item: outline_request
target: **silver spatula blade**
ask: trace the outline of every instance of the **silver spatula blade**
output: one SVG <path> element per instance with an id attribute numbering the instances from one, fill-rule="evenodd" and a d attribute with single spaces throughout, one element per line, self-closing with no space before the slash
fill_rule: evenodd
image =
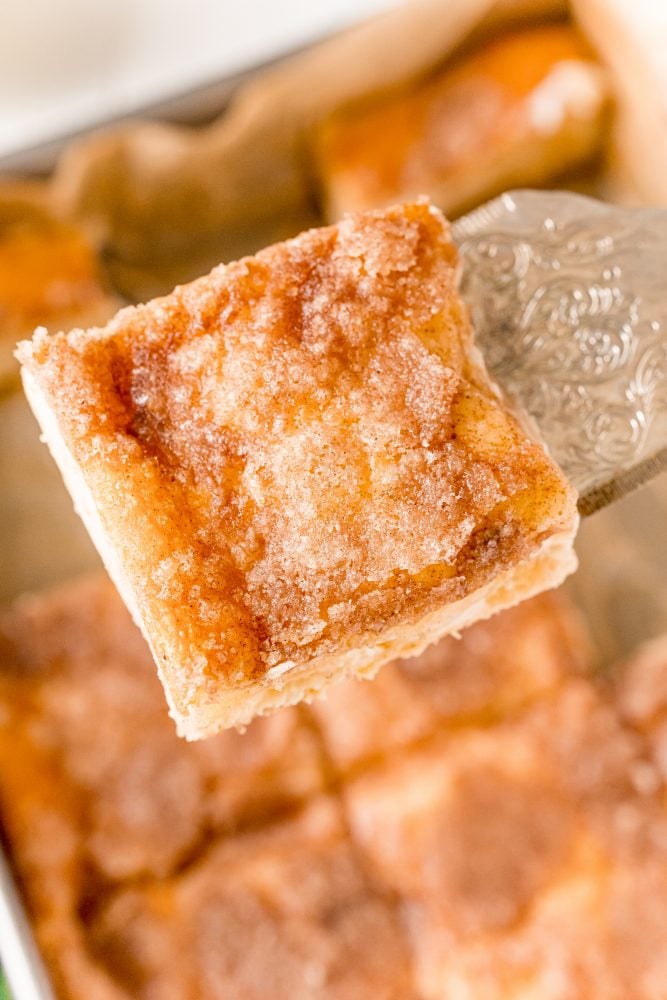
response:
<path id="1" fill-rule="evenodd" d="M 452 229 L 463 259 L 462 292 L 471 309 L 477 338 L 490 371 L 506 393 L 534 418 L 551 453 L 580 494 L 580 511 L 587 515 L 626 493 L 667 467 L 667 209 L 625 209 L 566 192 L 515 191 L 507 193 L 458 221 Z"/>

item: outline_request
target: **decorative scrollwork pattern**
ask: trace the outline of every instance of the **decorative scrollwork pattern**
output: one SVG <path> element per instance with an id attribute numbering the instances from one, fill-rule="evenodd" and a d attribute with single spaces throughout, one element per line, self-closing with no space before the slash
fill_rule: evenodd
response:
<path id="1" fill-rule="evenodd" d="M 460 246 L 463 268 L 461 292 L 469 303 L 479 343 L 494 377 L 535 419 L 551 451 L 584 500 L 620 481 L 632 486 L 632 470 L 646 466 L 667 449 L 667 211 L 656 209 L 622 209 L 564 192 L 517 191 L 504 195 L 454 224 L 454 236 Z"/>

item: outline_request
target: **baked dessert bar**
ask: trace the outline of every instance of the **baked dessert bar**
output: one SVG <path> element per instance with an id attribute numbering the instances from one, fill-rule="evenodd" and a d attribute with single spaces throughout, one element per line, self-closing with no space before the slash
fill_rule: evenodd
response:
<path id="1" fill-rule="evenodd" d="M 418 1000 L 413 988 L 410 955 L 396 904 L 367 877 L 346 832 L 338 804 L 330 799 L 313 800 L 303 812 L 283 824 L 217 846 L 183 874 L 167 883 L 155 882 L 120 892 L 95 914 L 89 930 L 92 949 L 119 979 L 128 996 L 137 999 L 171 996 L 186 1000 L 229 996 L 235 1000 L 294 1000 L 357 1000 L 370 996 L 383 1000 Z"/>
<path id="2" fill-rule="evenodd" d="M 608 90 L 603 73 L 572 26 L 556 24 L 510 30 L 467 53 L 433 77 L 407 91 L 376 98 L 336 114 L 319 128 L 314 144 L 314 164 L 328 218 L 337 219 L 345 211 L 375 208 L 426 193 L 449 215 L 457 214 L 510 187 L 542 185 L 590 160 L 602 146 Z"/>
<path id="3" fill-rule="evenodd" d="M 124 310 L 106 328 L 49 335 L 42 331 L 19 347 L 26 392 L 80 512 L 120 592 L 150 644 L 180 733 L 193 739 L 248 722 L 254 715 L 315 695 L 332 681 L 352 674 L 369 677 L 386 661 L 419 653 L 431 642 L 559 582 L 576 565 L 571 544 L 578 522 L 574 492 L 542 448 L 511 412 L 488 380 L 457 290 L 457 256 L 444 218 L 424 200 L 380 212 L 349 216 L 337 226 L 314 230 L 230 265 L 145 306 Z"/>
<path id="4" fill-rule="evenodd" d="M 5 830 L 14 842 L 19 868 L 27 879 L 33 863 L 37 865 L 36 881 L 41 887 L 52 864 L 53 878 L 68 895 L 85 889 L 80 880 L 92 879 L 92 883 L 167 875 L 212 835 L 248 828 L 285 812 L 321 789 L 324 781 L 318 742 L 298 710 L 290 709 L 252 724 L 244 735 L 231 730 L 204 744 L 189 745 L 176 737 L 148 648 L 110 581 L 102 574 L 63 586 L 52 593 L 24 598 L 0 617 L 0 809 Z M 65 831 L 60 838 L 46 835 L 51 828 Z M 63 862 L 64 843 L 72 854 L 66 866 Z"/>
<path id="5" fill-rule="evenodd" d="M 667 972 L 667 819 L 664 764 L 664 639 L 642 650 L 613 682 L 598 686 L 586 676 L 585 641 L 563 598 L 541 597 L 471 629 L 457 648 L 477 678 L 491 672 L 489 643 L 503 652 L 497 705 L 486 715 L 444 708 L 438 724 L 428 719 L 405 739 L 356 761 L 353 772 L 339 767 L 308 780 L 312 758 L 301 734 L 318 743 L 311 709 L 288 709 L 254 723 L 243 737 L 230 732 L 195 746 L 179 741 L 169 724 L 147 651 L 109 581 L 98 579 L 75 583 L 50 595 L 21 600 L 3 619 L 0 646 L 0 821 L 58 1000 L 212 1000 L 221 996 L 249 1000 L 298 996 L 306 1000 L 437 1000 L 449 996 L 509 1000 L 532 995 L 557 1000 L 615 999 L 660 1000 Z M 216 825 L 214 803 L 223 783 L 233 790 L 242 776 L 247 800 L 263 806 L 246 813 L 240 803 L 235 826 Z M 461 696 L 454 705 L 495 705 L 488 686 L 481 682 L 482 697 Z M 261 735 L 283 716 L 292 735 L 282 742 Z M 361 689 L 383 712 L 381 680 Z M 331 719 L 322 730 L 326 751 L 336 746 Z M 128 791 L 119 799 L 115 775 L 127 775 Z M 438 706 L 446 678 L 431 686 Z M 215 769 L 203 762 L 218 747 Z M 414 678 L 403 690 L 414 695 L 419 682 Z"/>
<path id="6" fill-rule="evenodd" d="M 105 291 L 99 266 L 93 248 L 81 230 L 59 219 L 50 211 L 45 192 L 38 183 L 6 182 L 0 185 L 0 388 L 18 373 L 13 353 L 18 339 L 31 335 L 37 325 L 43 325 L 53 330 L 104 322 L 120 307 L 120 301 Z"/>
<path id="7" fill-rule="evenodd" d="M 539 595 L 465 630 L 460 638 L 446 637 L 426 649 L 420 656 L 386 665 L 371 686 L 355 679 L 332 685 L 324 697 L 315 701 L 309 709 L 320 728 L 328 756 L 338 776 L 344 776 L 383 757 L 446 730 L 468 725 L 491 725 L 555 694 L 564 683 L 589 669 L 594 654 L 580 615 L 560 591 L 553 591 Z"/>
<path id="8" fill-rule="evenodd" d="M 417 990 L 425 1000 L 452 996 L 493 1000 L 538 996 L 555 1000 L 631 997 L 635 1000 L 660 1000 L 667 977 L 667 818 L 664 780 L 645 740 L 621 724 L 614 708 L 587 681 L 571 679 L 560 691 L 513 718 L 491 727 L 465 728 L 361 774 L 348 788 L 347 801 L 353 832 L 376 878 L 383 880 L 401 899 L 415 958 Z"/>

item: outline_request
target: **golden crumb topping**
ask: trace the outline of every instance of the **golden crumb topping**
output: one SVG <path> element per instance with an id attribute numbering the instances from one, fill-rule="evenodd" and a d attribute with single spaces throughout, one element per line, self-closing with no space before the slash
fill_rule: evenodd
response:
<path id="1" fill-rule="evenodd" d="M 216 678 L 236 684 L 260 677 L 275 664 L 306 662 L 315 655 L 348 646 L 396 621 L 411 621 L 446 602 L 460 598 L 533 550 L 535 544 L 573 518 L 573 495 L 540 446 L 531 441 L 495 395 L 471 353 L 471 330 L 456 290 L 457 258 L 443 217 L 424 202 L 347 218 L 338 226 L 312 231 L 226 267 L 145 306 L 125 310 L 105 329 L 36 338 L 22 358 L 41 389 L 88 484 L 151 641 L 182 707 Z"/>
<path id="2" fill-rule="evenodd" d="M 58 331 L 82 323 L 90 324 L 107 321 L 118 308 L 119 302 L 105 292 L 101 268 L 92 246 L 82 231 L 50 214 L 40 197 L 41 188 L 33 192 L 29 185 L 24 194 L 22 185 L 0 184 L 0 382 L 13 380 L 19 371 L 13 353 L 18 339 L 32 334 L 39 324 Z"/>

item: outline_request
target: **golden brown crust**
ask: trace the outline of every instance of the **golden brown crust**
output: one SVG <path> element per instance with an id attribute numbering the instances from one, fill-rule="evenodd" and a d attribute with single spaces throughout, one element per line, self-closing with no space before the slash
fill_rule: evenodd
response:
<path id="1" fill-rule="evenodd" d="M 372 101 L 336 115 L 320 128 L 315 145 L 316 167 L 322 182 L 328 217 L 337 219 L 344 211 L 374 208 L 421 194 L 429 194 L 447 214 L 458 213 L 509 187 L 541 184 L 592 157 L 601 144 L 607 90 L 600 70 L 595 66 L 588 49 L 571 26 L 553 24 L 511 30 L 459 58 L 434 78 L 400 94 Z"/>
<path id="2" fill-rule="evenodd" d="M 471 351 L 471 330 L 456 291 L 456 253 L 442 217 L 424 202 L 346 219 L 340 226 L 315 230 L 224 268 L 149 305 L 123 311 L 106 329 L 39 337 L 22 347 L 21 359 L 48 438 L 54 421 L 99 518 L 104 556 L 111 550 L 118 582 L 152 646 L 176 716 L 189 734 L 245 720 L 257 709 L 227 709 L 205 726 L 199 713 L 230 691 L 276 692 L 293 679 L 299 697 L 299 671 L 328 658 L 380 643 L 390 627 L 411 627 L 425 616 L 467 596 L 531 556 L 552 536 L 572 534 L 576 523 L 574 495 L 540 446 L 529 439 L 489 386 Z M 371 652 L 370 665 L 392 659 L 392 648 Z"/>

